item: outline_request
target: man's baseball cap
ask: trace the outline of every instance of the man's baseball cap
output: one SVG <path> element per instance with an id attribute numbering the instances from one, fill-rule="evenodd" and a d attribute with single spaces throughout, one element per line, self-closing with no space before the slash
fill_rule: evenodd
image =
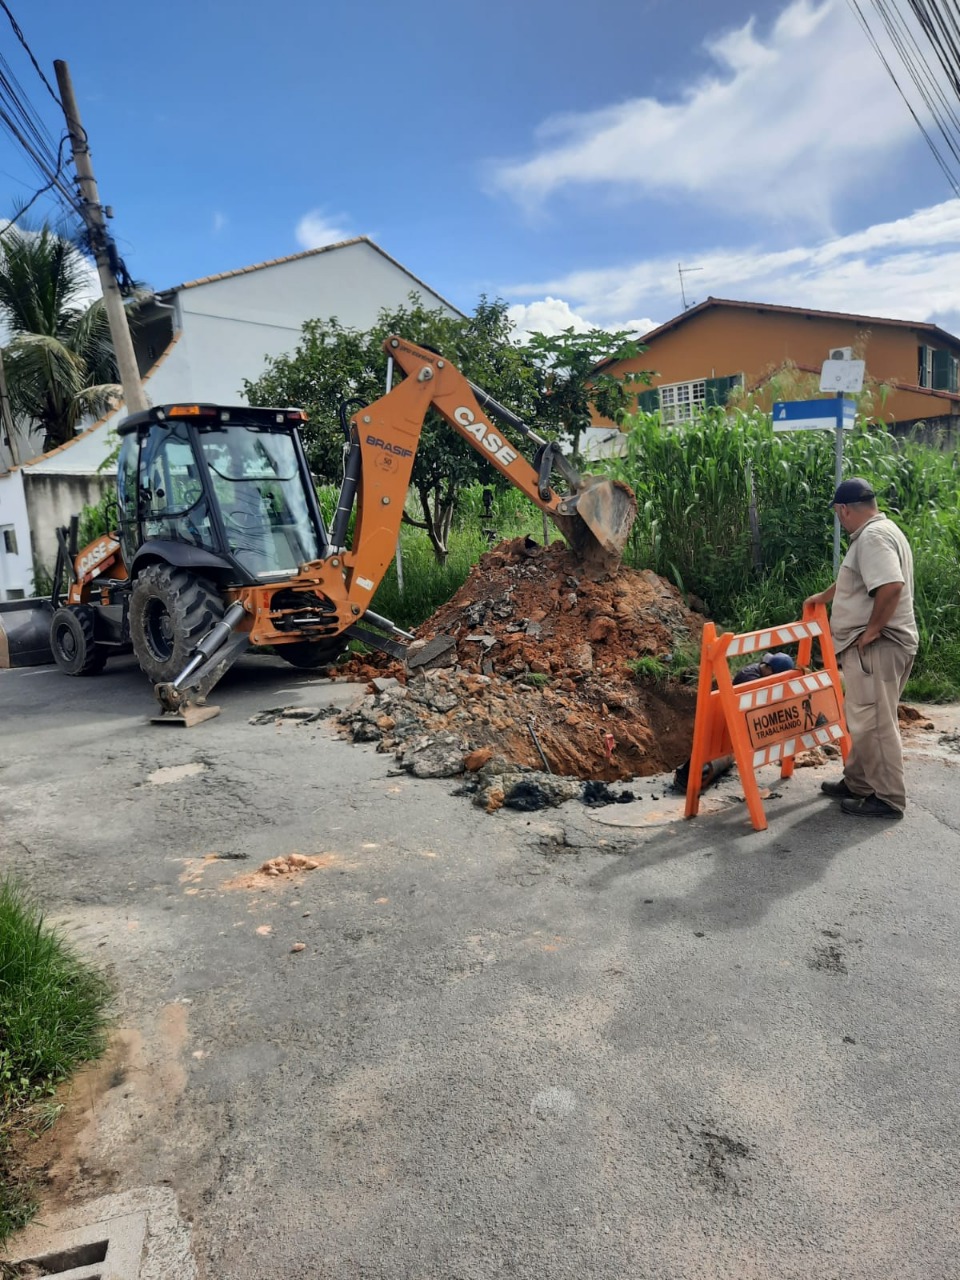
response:
<path id="1" fill-rule="evenodd" d="M 876 495 L 871 485 L 864 478 L 855 477 L 842 481 L 836 489 L 830 505 L 848 505 L 873 499 Z"/>

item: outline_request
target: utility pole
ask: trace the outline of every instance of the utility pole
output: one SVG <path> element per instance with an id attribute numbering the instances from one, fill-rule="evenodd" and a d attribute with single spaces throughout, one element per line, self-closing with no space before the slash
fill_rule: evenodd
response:
<path id="1" fill-rule="evenodd" d="M 82 215 L 89 231 L 90 244 L 95 256 L 126 408 L 130 414 L 148 407 L 134 351 L 122 298 L 108 250 L 110 238 L 93 171 L 87 134 L 81 123 L 68 66 L 64 61 L 55 61 L 54 65 L 82 197 Z"/>

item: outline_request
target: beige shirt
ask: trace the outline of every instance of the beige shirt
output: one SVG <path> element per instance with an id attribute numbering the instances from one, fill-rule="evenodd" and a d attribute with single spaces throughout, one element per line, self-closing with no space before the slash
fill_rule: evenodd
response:
<path id="1" fill-rule="evenodd" d="M 911 653 L 917 652 L 919 637 L 913 609 L 913 557 L 908 541 L 898 526 L 879 512 L 851 535 L 849 547 L 839 570 L 836 591 L 831 610 L 831 630 L 838 655 L 850 646 L 867 627 L 874 606 L 874 594 L 880 586 L 895 582 L 904 583 L 894 614 L 882 631 L 882 636 L 899 644 Z"/>

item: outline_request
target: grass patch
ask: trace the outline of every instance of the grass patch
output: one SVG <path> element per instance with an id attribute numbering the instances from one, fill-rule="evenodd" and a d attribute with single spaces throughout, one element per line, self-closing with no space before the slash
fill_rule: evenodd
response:
<path id="1" fill-rule="evenodd" d="M 627 661 L 626 666 L 640 683 L 651 684 L 655 687 L 659 688 L 664 686 L 670 671 L 670 665 L 651 655 L 644 655 Z"/>
<path id="2" fill-rule="evenodd" d="M 437 560 L 426 532 L 407 525 L 401 527 L 400 537 L 403 587 L 401 591 L 396 558 L 390 565 L 372 602 L 372 609 L 406 629 L 414 629 L 450 599 L 462 585 L 479 558 L 496 543 L 530 533 L 542 541 L 542 514 L 518 492 L 496 495 L 491 515 L 487 518 L 479 510 L 481 488 L 475 486 L 465 492 L 461 523 L 450 532 L 449 553 L 443 564 Z M 549 528 L 552 542 L 561 536 L 551 522 Z"/>
<path id="3" fill-rule="evenodd" d="M 10 879 L 0 881 L 0 1244 L 27 1222 L 36 1208 L 31 1190 L 16 1174 L 11 1164 L 12 1142 L 17 1134 L 41 1131 L 55 1119 L 59 1109 L 47 1102 L 58 1086 L 82 1064 L 102 1054 L 106 1044 L 106 1007 L 110 992 L 104 979 L 76 956 L 57 930 L 45 924 L 40 908 Z"/>

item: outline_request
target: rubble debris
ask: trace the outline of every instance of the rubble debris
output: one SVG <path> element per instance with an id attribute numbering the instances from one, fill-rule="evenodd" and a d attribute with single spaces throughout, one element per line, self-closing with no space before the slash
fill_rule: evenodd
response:
<path id="1" fill-rule="evenodd" d="M 293 854 L 277 856 L 264 861 L 255 870 L 238 875 L 222 883 L 219 888 L 226 890 L 244 890 L 263 889 L 304 873 L 322 868 L 327 869 L 342 862 L 338 854 L 330 853 L 318 853 L 314 855 Z"/>
<path id="2" fill-rule="evenodd" d="M 604 781 L 590 780 L 585 783 L 582 798 L 584 804 L 588 807 L 599 807 L 611 804 L 628 803 L 637 799 L 636 793 L 629 789 L 623 789 L 614 792 Z M 659 798 L 655 795 L 651 798 L 655 800 Z"/>
<path id="3" fill-rule="evenodd" d="M 522 538 L 500 544 L 483 556 L 459 591 L 419 628 L 407 665 L 381 655 L 356 656 L 337 669 L 339 675 L 367 684 L 367 693 L 339 716 L 339 725 L 348 736 L 394 754 L 401 769 L 421 777 L 484 776 L 481 804 L 490 809 L 510 804 L 517 785 L 508 781 L 505 790 L 489 782 L 495 758 L 528 775 L 514 803 L 534 803 L 542 787 L 545 803 L 554 804 L 552 783 L 566 782 L 578 795 L 586 778 L 610 782 L 674 770 L 690 753 L 697 689 L 672 678 L 642 679 L 626 664 L 643 655 L 668 664 L 673 653 L 697 651 L 704 620 L 672 585 L 651 572 L 622 568 L 598 582 L 588 578 L 563 541 L 543 548 Z"/>
<path id="4" fill-rule="evenodd" d="M 330 705 L 321 707 L 290 706 L 264 709 L 250 718 L 249 723 L 254 725 L 275 724 L 287 722 L 303 725 L 313 723 L 321 719 L 339 714 L 341 708 Z"/>
<path id="5" fill-rule="evenodd" d="M 291 874 L 300 871 L 316 870 L 321 864 L 318 859 L 298 854 L 292 854 L 273 858 L 266 861 L 258 868 L 259 873 L 269 876 L 275 876 Z"/>
<path id="6" fill-rule="evenodd" d="M 933 731 L 935 727 L 934 723 L 922 712 L 917 708 L 905 703 L 899 703 L 897 708 L 898 714 L 898 720 L 901 732 L 913 730 Z"/>

